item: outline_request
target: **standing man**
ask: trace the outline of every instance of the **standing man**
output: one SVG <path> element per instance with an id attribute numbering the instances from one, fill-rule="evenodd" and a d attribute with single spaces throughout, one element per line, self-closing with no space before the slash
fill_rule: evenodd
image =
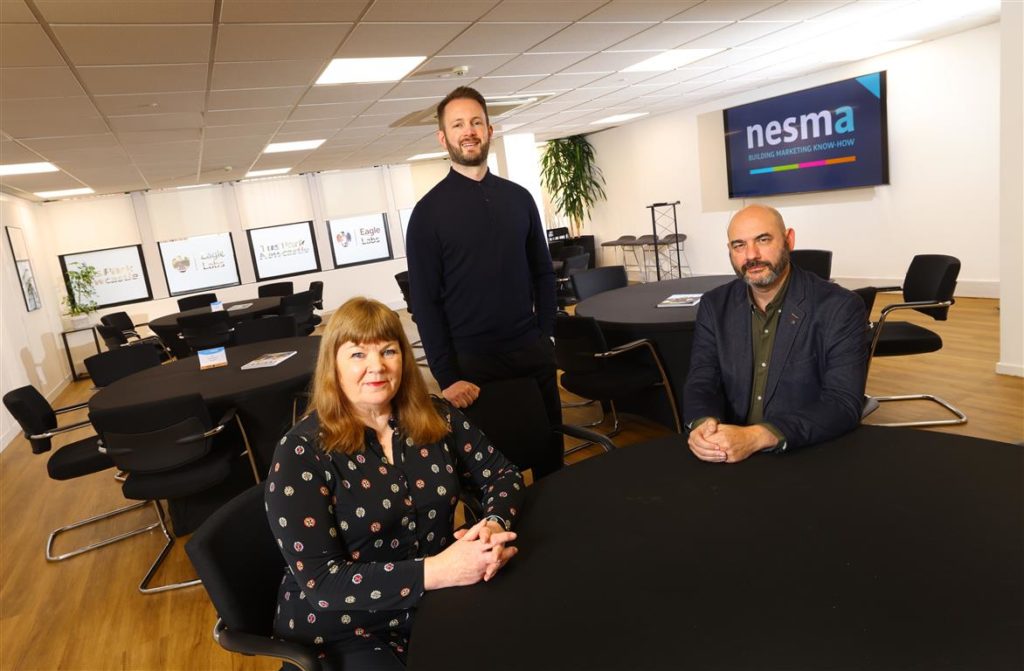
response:
<path id="1" fill-rule="evenodd" d="M 561 408 L 551 339 L 556 309 L 555 280 L 545 234 L 535 202 L 525 188 L 489 173 L 486 162 L 492 133 L 484 97 L 471 87 L 458 87 L 437 106 L 438 139 L 451 158 L 451 172 L 417 203 L 407 230 L 407 255 L 412 309 L 432 372 L 447 400 L 457 407 L 467 407 L 477 399 L 480 385 L 490 381 L 532 376 L 540 386 L 550 423 L 561 424 Z M 536 478 L 561 468 L 563 447 L 560 438 L 553 438 L 534 470 Z"/>
<path id="2" fill-rule="evenodd" d="M 684 421 L 690 430 L 688 444 L 700 460 L 736 463 L 761 450 L 781 451 L 828 440 L 853 430 L 860 421 L 867 366 L 867 320 L 863 301 L 851 292 L 791 265 L 788 258 L 796 237 L 793 229 L 787 229 L 779 212 L 764 205 L 749 205 L 734 215 L 727 231 L 732 266 L 740 278 L 704 294 L 698 309 L 689 373 L 684 388 Z"/>

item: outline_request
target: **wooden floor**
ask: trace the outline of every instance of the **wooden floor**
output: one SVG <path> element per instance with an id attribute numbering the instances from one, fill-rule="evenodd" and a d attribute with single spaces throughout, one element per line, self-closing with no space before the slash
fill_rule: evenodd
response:
<path id="1" fill-rule="evenodd" d="M 4 578 L 0 594 L 0 670 L 207 669 L 278 669 L 276 662 L 232 655 L 220 650 L 209 635 L 216 617 L 201 587 L 148 596 L 140 594 L 135 587 L 163 543 L 155 531 L 61 563 L 47 563 L 42 552 L 48 530 L 124 504 L 111 471 L 67 482 L 53 482 L 46 476 L 45 457 L 34 455 L 21 437 L 0 454 L 0 569 Z M 998 351 L 998 310 L 996 300 L 961 299 L 953 309 L 949 322 L 935 323 L 922 316 L 909 318 L 939 331 L 945 342 L 944 350 L 932 354 L 875 360 L 868 380 L 870 394 L 932 392 L 947 399 L 968 413 L 969 424 L 944 431 L 1011 442 L 1024 441 L 1024 380 L 994 374 Z M 666 433 L 665 429 L 633 419 L 616 439 L 622 447 Z M 927 406 L 921 410 L 904 403 L 878 411 L 868 422 L 908 418 L 938 410 Z M 184 578 L 193 576 L 179 541 L 161 577 Z M 87 381 L 71 385 L 56 402 L 65 405 L 88 398 Z M 107 525 L 103 532 L 129 528 L 151 518 L 147 511 Z M 96 537 L 84 531 L 60 543 L 58 550 Z M 577 421 L 591 409 L 567 411 L 567 421 Z M 592 456 L 582 451 L 570 461 Z"/>

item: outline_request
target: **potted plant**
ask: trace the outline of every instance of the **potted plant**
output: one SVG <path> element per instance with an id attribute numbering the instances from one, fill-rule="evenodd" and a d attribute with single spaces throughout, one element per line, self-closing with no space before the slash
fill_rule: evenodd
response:
<path id="1" fill-rule="evenodd" d="M 94 266 L 78 262 L 70 263 L 65 273 L 68 293 L 63 297 L 62 302 L 66 309 L 66 314 L 70 316 L 73 327 L 78 328 L 83 328 L 89 324 L 89 315 L 97 310 L 95 283 L 97 271 Z"/>
<path id="2" fill-rule="evenodd" d="M 576 243 L 582 245 L 590 254 L 590 268 L 595 264 L 595 252 L 593 236 L 582 236 L 584 218 L 590 219 L 590 210 L 595 202 L 607 198 L 603 188 L 605 180 L 596 162 L 596 152 L 585 136 L 576 135 L 565 138 L 549 140 L 541 158 L 541 176 L 544 187 L 548 192 L 555 210 L 569 220 L 570 234 Z"/>

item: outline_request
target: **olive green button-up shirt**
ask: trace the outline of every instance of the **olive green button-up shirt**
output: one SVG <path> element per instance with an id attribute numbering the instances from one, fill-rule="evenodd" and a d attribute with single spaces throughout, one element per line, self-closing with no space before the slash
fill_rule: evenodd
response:
<path id="1" fill-rule="evenodd" d="M 764 400 L 771 361 L 771 356 L 778 327 L 783 304 L 788 288 L 789 276 L 775 297 L 766 307 L 764 313 L 758 308 L 751 297 L 750 302 L 752 338 L 753 370 L 750 403 L 746 420 L 748 425 L 762 424 L 782 441 L 785 437 L 776 427 L 764 421 Z"/>

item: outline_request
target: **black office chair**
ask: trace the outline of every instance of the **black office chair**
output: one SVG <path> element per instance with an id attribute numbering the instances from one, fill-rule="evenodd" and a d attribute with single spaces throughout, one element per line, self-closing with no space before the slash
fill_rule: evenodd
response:
<path id="1" fill-rule="evenodd" d="M 534 378 L 517 378 L 492 382 L 481 385 L 479 395 L 475 402 L 463 411 L 502 454 L 522 470 L 530 469 L 544 457 L 537 452 L 550 444 L 552 432 L 571 436 L 586 441 L 583 445 L 564 452 L 564 456 L 593 443 L 601 445 L 607 453 L 617 447 L 607 436 L 581 427 L 563 424 L 552 426 L 549 421 L 539 386 Z"/>
<path id="2" fill-rule="evenodd" d="M 578 300 L 582 300 L 603 292 L 628 286 L 628 280 L 624 265 L 601 267 L 574 273 L 570 278 L 573 291 Z"/>
<path id="3" fill-rule="evenodd" d="M 55 436 L 88 426 L 90 421 L 85 420 L 59 427 L 57 416 L 85 408 L 87 403 L 54 409 L 33 386 L 25 386 L 9 392 L 3 396 L 3 404 L 20 425 L 33 453 L 40 454 L 51 450 L 51 439 Z M 99 472 L 114 467 L 114 462 L 106 455 L 99 451 L 99 436 L 93 435 L 58 448 L 48 459 L 47 470 L 49 477 L 55 480 L 67 480 Z M 61 561 L 151 530 L 159 526 L 158 522 L 107 538 L 58 555 L 53 555 L 53 546 L 58 535 L 141 508 L 146 504 L 142 502 L 129 505 L 55 529 L 48 536 L 45 548 L 45 558 L 52 562 Z"/>
<path id="4" fill-rule="evenodd" d="M 827 281 L 831 279 L 832 251 L 827 250 L 805 249 L 795 249 L 790 252 L 790 260 L 794 266 L 811 272 L 823 279 Z"/>
<path id="5" fill-rule="evenodd" d="M 294 292 L 293 282 L 289 281 L 283 281 L 258 286 L 258 297 L 280 297 L 292 295 Z"/>
<path id="6" fill-rule="evenodd" d="M 161 326 L 157 325 L 151 325 L 150 328 L 156 335 L 162 344 L 171 354 L 174 358 L 179 359 L 190 356 L 192 352 L 188 344 L 181 336 L 179 327 L 176 322 L 174 325 Z"/>
<path id="7" fill-rule="evenodd" d="M 287 565 L 270 529 L 265 510 L 263 486 L 255 486 L 239 495 L 223 506 L 207 519 L 186 544 L 186 551 L 217 613 L 213 636 L 221 647 L 231 652 L 277 658 L 299 667 L 303 671 L 318 671 L 322 668 L 314 650 L 302 645 L 273 638 L 272 625 L 277 604 L 277 592 Z"/>
<path id="8" fill-rule="evenodd" d="M 561 266 L 556 273 L 556 299 L 559 309 L 575 304 L 579 300 L 574 291 L 571 279 L 576 274 L 587 270 L 589 262 L 589 253 L 584 253 L 564 258 Z"/>
<path id="9" fill-rule="evenodd" d="M 314 319 L 314 298 L 312 292 L 307 290 L 288 296 L 282 297 L 278 312 L 279 316 L 291 317 L 295 320 L 297 335 L 310 335 L 315 328 Z"/>
<path id="10" fill-rule="evenodd" d="M 147 594 L 172 590 L 199 584 L 199 579 L 150 587 L 151 581 L 174 544 L 174 536 L 166 525 L 161 499 L 174 499 L 191 496 L 211 489 L 230 478 L 233 462 L 238 458 L 237 435 L 233 431 L 225 432 L 229 422 L 236 417 L 233 408 L 214 426 L 201 395 L 196 393 L 158 402 L 90 412 L 90 420 L 103 438 L 105 452 L 118 468 L 128 474 L 121 490 L 126 498 L 152 503 L 159 520 L 159 526 L 166 540 L 165 545 L 140 583 L 139 590 Z M 247 450 L 255 473 L 255 463 L 246 441 Z"/>
<path id="11" fill-rule="evenodd" d="M 118 345 L 136 345 L 142 343 L 147 343 L 166 352 L 168 359 L 170 355 L 157 336 L 142 336 L 127 312 L 121 311 L 105 315 L 100 318 L 100 324 L 109 327 L 116 329 L 120 332 L 123 338 Z M 113 349 L 110 342 L 105 339 L 108 349 Z"/>
<path id="12" fill-rule="evenodd" d="M 620 429 L 614 399 L 633 396 L 650 388 L 659 386 L 663 388 L 674 419 L 676 432 L 682 432 L 676 401 L 660 358 L 652 342 L 646 339 L 638 340 L 610 349 L 598 324 L 593 318 L 560 314 L 556 315 L 555 328 L 555 356 L 557 365 L 563 372 L 560 381 L 563 388 L 579 396 L 608 403 L 613 417 L 613 427 L 608 436 L 615 436 Z"/>
<path id="13" fill-rule="evenodd" d="M 942 340 L 938 333 L 909 322 L 888 321 L 888 316 L 895 311 L 913 309 L 938 321 L 946 321 L 950 307 L 955 303 L 954 294 L 961 263 L 956 257 L 943 255 L 916 255 L 907 271 L 902 288 L 903 302 L 886 306 L 881 312 L 878 322 L 873 324 L 868 365 L 870 370 L 871 358 L 883 356 L 898 356 L 933 352 L 942 348 Z M 866 396 L 866 416 L 877 404 L 891 401 L 926 400 L 937 403 L 955 416 L 945 419 L 882 423 L 883 426 L 930 426 L 963 424 L 967 422 L 967 415 L 943 399 L 930 393 L 888 396 Z"/>
<path id="14" fill-rule="evenodd" d="M 296 337 L 297 333 L 295 319 L 291 316 L 274 316 L 269 317 L 245 320 L 237 324 L 234 328 L 232 342 L 235 346 L 283 338 Z"/>
<path id="15" fill-rule="evenodd" d="M 313 305 L 316 310 L 323 310 L 323 289 L 324 283 L 321 281 L 311 281 L 308 290 L 313 296 Z M 319 325 L 323 320 L 321 316 L 314 313 L 313 318 L 314 327 L 315 326 Z"/>
<path id="16" fill-rule="evenodd" d="M 105 344 L 108 350 L 113 350 L 125 347 L 146 347 L 155 349 L 164 361 L 173 357 L 171 352 L 157 336 L 142 337 L 133 330 L 123 330 L 118 326 L 107 323 L 107 316 L 101 317 L 101 323 L 95 325 L 96 330 Z"/>
<path id="17" fill-rule="evenodd" d="M 95 387 L 102 388 L 122 378 L 137 372 L 160 365 L 161 360 L 159 351 L 152 347 L 122 347 L 93 355 L 85 359 L 84 363 Z"/>
<path id="18" fill-rule="evenodd" d="M 207 307 L 212 303 L 217 302 L 217 297 L 215 293 L 206 293 L 181 297 L 177 301 L 179 311 L 184 311 L 198 308 Z"/>
<path id="19" fill-rule="evenodd" d="M 571 245 L 565 244 L 551 250 L 552 261 L 563 261 L 571 257 L 580 255 L 586 253 L 585 249 L 580 245 Z"/>
<path id="20" fill-rule="evenodd" d="M 394 276 L 404 300 L 410 317 L 415 325 L 415 319 L 411 307 L 411 291 L 408 271 L 403 271 L 398 273 Z M 426 366 L 426 354 L 424 353 L 414 357 L 419 366 Z M 410 340 L 410 345 L 415 349 L 423 349 L 422 341 L 420 339 Z"/>
<path id="21" fill-rule="evenodd" d="M 182 337 L 193 353 L 205 349 L 226 346 L 231 343 L 232 331 L 231 322 L 228 312 L 221 310 L 191 315 L 184 315 L 176 318 Z"/>

